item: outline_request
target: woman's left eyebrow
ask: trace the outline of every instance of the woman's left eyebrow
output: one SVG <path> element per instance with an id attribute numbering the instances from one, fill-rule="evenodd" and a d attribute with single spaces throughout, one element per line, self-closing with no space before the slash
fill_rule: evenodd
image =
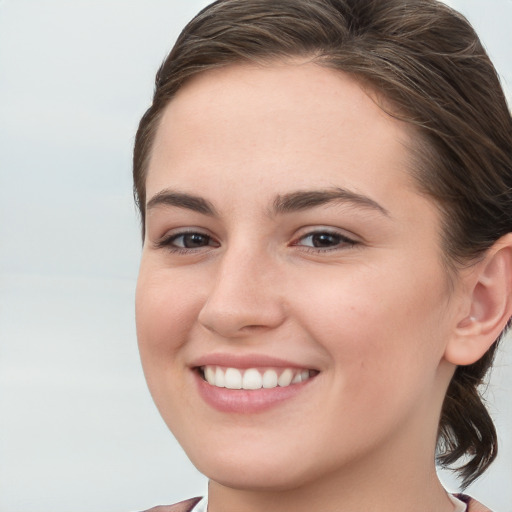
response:
<path id="1" fill-rule="evenodd" d="M 271 212 L 272 215 L 291 213 L 335 202 L 345 204 L 349 204 L 367 209 L 374 210 L 390 217 L 389 212 L 377 202 L 369 197 L 344 188 L 337 187 L 328 189 L 292 192 L 282 195 L 278 195 L 273 202 Z"/>

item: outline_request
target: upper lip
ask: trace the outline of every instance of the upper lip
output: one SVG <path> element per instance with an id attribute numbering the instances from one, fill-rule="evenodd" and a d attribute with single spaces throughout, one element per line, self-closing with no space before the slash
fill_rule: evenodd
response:
<path id="1" fill-rule="evenodd" d="M 293 368 L 302 369 L 315 369 L 308 365 L 262 354 L 248 354 L 244 355 L 228 353 L 212 353 L 194 359 L 190 366 L 192 367 L 213 366 L 219 366 L 243 369 L 262 367 Z"/>

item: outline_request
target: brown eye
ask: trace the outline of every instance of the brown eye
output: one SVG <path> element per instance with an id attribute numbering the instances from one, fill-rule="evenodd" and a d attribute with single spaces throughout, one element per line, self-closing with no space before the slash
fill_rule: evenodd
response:
<path id="1" fill-rule="evenodd" d="M 324 231 L 320 231 L 318 232 L 314 232 L 302 237 L 295 245 L 297 245 L 319 249 L 334 249 L 346 246 L 352 246 L 356 244 L 356 242 L 339 233 Z"/>
<path id="2" fill-rule="evenodd" d="M 210 245 L 211 241 L 211 237 L 200 233 L 188 233 L 174 237 L 172 241 L 172 245 L 183 248 L 193 249 Z"/>
<path id="3" fill-rule="evenodd" d="M 191 231 L 189 232 L 184 232 L 172 234 L 157 242 L 156 246 L 160 248 L 167 248 L 168 250 L 180 252 L 185 251 L 192 251 L 207 247 L 219 247 L 220 244 L 210 236 L 204 233 Z"/>
<path id="4" fill-rule="evenodd" d="M 321 233 L 317 234 L 311 235 L 311 243 L 313 247 L 321 248 L 322 247 L 331 247 L 339 244 L 342 240 L 340 236 L 338 235 L 327 233 Z"/>

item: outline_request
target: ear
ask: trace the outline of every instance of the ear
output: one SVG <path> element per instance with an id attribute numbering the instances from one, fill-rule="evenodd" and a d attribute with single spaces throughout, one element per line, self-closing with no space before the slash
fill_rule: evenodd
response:
<path id="1" fill-rule="evenodd" d="M 466 281 L 466 293 L 468 299 L 454 332 L 446 347 L 444 358 L 449 362 L 455 365 L 467 365 L 472 364 L 479 360 L 492 345 L 503 330 L 512 315 L 512 232 L 497 241 L 487 252 L 484 259 L 471 268 L 467 275 L 461 278 Z"/>

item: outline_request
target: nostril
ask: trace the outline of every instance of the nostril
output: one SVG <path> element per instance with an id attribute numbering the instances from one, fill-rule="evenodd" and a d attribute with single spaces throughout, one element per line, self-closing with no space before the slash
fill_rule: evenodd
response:
<path id="1" fill-rule="evenodd" d="M 242 327 L 241 331 L 255 331 L 267 329 L 268 327 L 264 325 L 259 325 L 253 324 L 255 325 L 248 325 L 244 327 Z"/>

